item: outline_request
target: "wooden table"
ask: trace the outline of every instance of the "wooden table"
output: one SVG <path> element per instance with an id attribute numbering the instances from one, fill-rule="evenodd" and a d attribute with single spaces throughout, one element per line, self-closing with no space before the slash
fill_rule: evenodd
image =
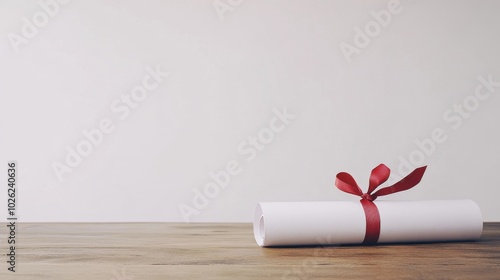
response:
<path id="1" fill-rule="evenodd" d="M 0 279 L 79 279 L 94 280 L 98 279 L 115 280 L 165 279 L 382 279 L 500 279 L 500 223 L 486 223 L 480 240 L 472 242 L 399 245 L 310 247 L 290 248 L 259 248 L 254 241 L 251 224 L 182 224 L 160 223 L 48 223 L 22 224 L 18 225 L 17 273 L 8 272 L 6 261 L 7 245 L 4 228 L 2 229 Z"/>

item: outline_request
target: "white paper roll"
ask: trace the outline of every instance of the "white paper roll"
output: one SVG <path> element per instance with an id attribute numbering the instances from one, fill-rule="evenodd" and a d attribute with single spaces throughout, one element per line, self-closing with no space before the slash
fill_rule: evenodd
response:
<path id="1" fill-rule="evenodd" d="M 256 242 L 261 246 L 325 245 L 330 244 L 360 244 L 364 240 L 366 228 L 366 220 L 363 208 L 359 201 L 333 201 L 329 202 L 264 202 L 257 205 L 253 227 Z M 403 242 L 425 242 L 470 240 L 477 239 L 481 236 L 483 224 L 481 211 L 476 203 L 470 200 L 401 201 L 377 201 L 376 204 L 380 214 L 381 226 L 378 243 Z"/>

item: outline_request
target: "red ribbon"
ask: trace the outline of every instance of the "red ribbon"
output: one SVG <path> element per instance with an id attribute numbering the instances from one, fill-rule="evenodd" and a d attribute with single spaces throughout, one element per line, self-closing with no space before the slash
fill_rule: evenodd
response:
<path id="1" fill-rule="evenodd" d="M 390 186 L 381 189 L 373 193 L 374 190 L 388 179 L 390 174 L 390 169 L 382 163 L 372 170 L 369 181 L 369 187 L 367 192 L 364 194 L 352 176 L 344 171 L 337 174 L 335 184 L 337 188 L 347 193 L 353 194 L 362 197 L 361 201 L 366 217 L 366 232 L 363 244 L 370 244 L 377 243 L 380 233 L 380 215 L 376 205 L 373 202 L 377 197 L 387 195 L 398 192 L 407 190 L 418 184 L 423 176 L 427 166 L 420 167 L 411 172 L 411 173 L 398 182 Z"/>

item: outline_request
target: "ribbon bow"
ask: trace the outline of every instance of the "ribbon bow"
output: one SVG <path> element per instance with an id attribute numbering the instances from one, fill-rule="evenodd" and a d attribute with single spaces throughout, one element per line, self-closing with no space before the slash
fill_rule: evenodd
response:
<path id="1" fill-rule="evenodd" d="M 427 166 L 420 167 L 411 172 L 411 173 L 393 185 L 383 188 L 373 193 L 377 187 L 388 180 L 390 173 L 390 169 L 382 163 L 372 170 L 369 181 L 368 191 L 364 194 L 352 176 L 344 171 L 337 174 L 335 184 L 337 188 L 347 193 L 353 194 L 362 197 L 361 201 L 366 217 L 366 231 L 363 243 L 377 243 L 380 233 L 380 215 L 376 206 L 373 202 L 377 197 L 407 190 L 418 184 L 423 176 Z"/>

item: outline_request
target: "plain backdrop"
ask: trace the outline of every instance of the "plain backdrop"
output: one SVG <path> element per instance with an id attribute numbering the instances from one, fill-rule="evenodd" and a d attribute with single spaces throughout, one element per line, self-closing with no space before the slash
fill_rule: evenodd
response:
<path id="1" fill-rule="evenodd" d="M 382 23 L 376 23 L 374 15 L 396 3 L 388 1 L 183 1 L 73 1 L 63 4 L 44 21 L 42 4 L 50 1 L 1 1 L 0 6 L 0 167 L 0 211 L 7 217 L 7 161 L 17 160 L 17 205 L 19 222 L 185 221 L 178 207 L 191 207 L 198 212 L 188 219 L 193 222 L 251 222 L 256 204 L 261 201 L 299 201 L 356 200 L 360 198 L 340 192 L 334 187 L 335 174 L 347 170 L 365 190 L 371 169 L 383 162 L 397 175 L 406 161 L 429 166 L 422 182 L 412 190 L 382 198 L 392 200 L 472 199 L 478 203 L 486 221 L 499 221 L 500 170 L 500 86 L 481 87 L 480 76 L 500 83 L 500 1 L 399 1 L 398 12 Z M 65 164 L 68 151 L 86 139 L 83 132 L 98 128 L 104 118 L 115 126 L 72 170 L 57 178 L 53 165 Z M 111 107 L 138 86 L 148 74 L 148 67 L 170 73 L 123 119 Z M 225 188 L 213 189 L 206 201 L 197 197 L 212 180 L 210 173 L 224 170 L 228 162 L 238 163 L 239 171 Z M 281 131 L 269 134 L 269 122 L 283 109 L 295 116 Z M 251 158 L 237 149 L 259 134 L 268 142 Z M 444 141 L 432 144 L 427 141 L 436 129 Z M 26 26 L 35 21 L 40 25 L 35 33 Z M 341 49 L 348 44 L 353 54 L 346 56 Z M 193 199 L 206 203 L 201 207 L 195 208 Z M 359 32 L 371 34 L 365 42 Z M 474 95 L 479 86 L 482 100 Z M 423 150 L 416 144 L 427 143 Z"/>

